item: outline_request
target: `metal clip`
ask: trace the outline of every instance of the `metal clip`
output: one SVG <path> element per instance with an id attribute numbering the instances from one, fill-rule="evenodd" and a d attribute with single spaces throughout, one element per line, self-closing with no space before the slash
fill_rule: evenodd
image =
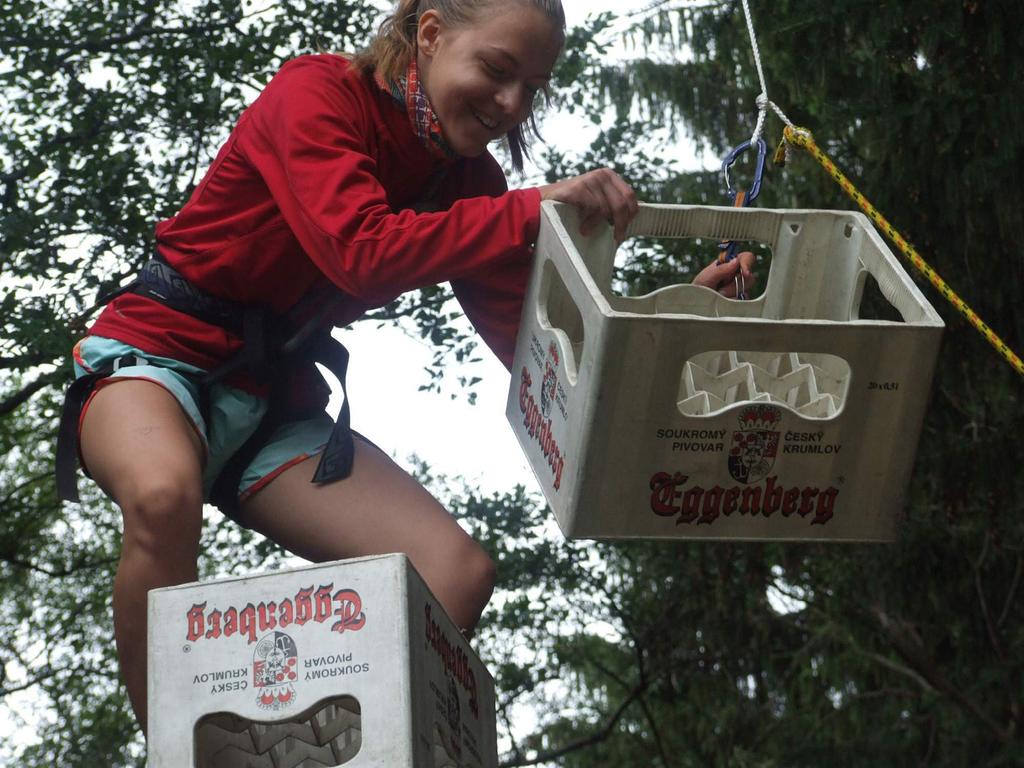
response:
<path id="1" fill-rule="evenodd" d="M 756 199 L 760 191 L 768 146 L 763 138 L 758 138 L 757 143 L 757 156 L 754 179 L 750 187 L 741 198 L 740 206 L 747 206 Z M 733 188 L 730 176 L 730 169 L 741 155 L 752 147 L 749 139 L 735 147 L 723 160 L 722 167 L 726 181 L 728 197 L 735 203 L 738 192 Z"/>
<path id="2" fill-rule="evenodd" d="M 726 182 L 727 193 L 734 207 L 745 207 L 757 198 L 760 192 L 768 146 L 763 138 L 759 138 L 756 143 L 757 149 L 757 156 L 753 181 L 748 190 L 736 190 L 733 186 L 730 176 L 730 170 L 740 156 L 752 147 L 751 141 L 745 141 L 734 148 L 723 160 L 722 167 Z M 718 259 L 719 263 L 724 263 L 735 259 L 738 254 L 738 245 L 733 241 L 724 241 L 718 245 L 722 251 Z M 738 272 L 735 279 L 736 289 L 736 298 L 744 300 L 748 298 L 745 288 L 745 282 Z"/>
<path id="3" fill-rule="evenodd" d="M 116 372 L 122 368 L 137 366 L 144 366 L 150 364 L 148 360 L 132 353 L 118 357 L 113 362 L 111 368 L 112 372 Z"/>

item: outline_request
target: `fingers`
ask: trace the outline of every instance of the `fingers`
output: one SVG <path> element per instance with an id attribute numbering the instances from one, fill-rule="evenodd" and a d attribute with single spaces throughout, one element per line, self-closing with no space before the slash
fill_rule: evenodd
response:
<path id="1" fill-rule="evenodd" d="M 693 284 L 710 288 L 714 290 L 719 290 L 722 285 L 728 281 L 732 281 L 740 265 L 737 260 L 721 262 L 715 260 L 706 266 L 693 280 Z"/>
<path id="2" fill-rule="evenodd" d="M 742 275 L 744 279 L 748 281 L 756 279 L 751 270 L 756 262 L 756 255 L 749 251 L 739 253 L 735 261 L 739 262 Z"/>
<path id="3" fill-rule="evenodd" d="M 633 190 L 615 173 L 609 169 L 600 169 L 583 175 L 577 178 L 580 191 L 574 203 L 584 211 L 581 226 L 581 234 L 589 235 L 598 222 L 602 220 L 612 225 L 615 239 L 620 242 L 625 239 L 626 228 L 638 210 L 638 204 Z"/>
<path id="4" fill-rule="evenodd" d="M 606 220 L 613 226 L 614 234 L 616 241 L 621 242 L 625 239 L 627 227 L 638 212 L 639 206 L 634 191 L 619 175 L 608 169 L 594 173 L 599 174 L 598 180 L 598 188 L 604 199 L 605 209 L 608 213 Z"/>
<path id="5" fill-rule="evenodd" d="M 735 260 L 740 263 L 740 273 L 743 283 L 743 289 L 747 297 L 752 297 L 758 281 L 756 275 L 753 271 L 753 267 L 756 263 L 757 256 L 751 252 L 741 252 Z"/>
<path id="6" fill-rule="evenodd" d="M 693 280 L 693 284 L 711 288 L 727 298 L 736 298 L 739 292 L 738 287 L 742 288 L 743 292 L 749 296 L 757 284 L 757 279 L 752 270 L 753 266 L 756 262 L 756 255 L 748 251 L 738 254 L 736 258 L 729 261 L 721 262 L 716 260 L 707 265 Z"/>
<path id="7" fill-rule="evenodd" d="M 610 169 L 603 168 L 541 188 L 542 199 L 551 199 L 575 205 L 581 212 L 581 233 L 588 236 L 599 222 L 604 221 L 612 226 L 616 240 L 624 240 L 628 226 L 638 211 L 639 205 L 634 191 L 620 176 Z"/>
<path id="8" fill-rule="evenodd" d="M 590 213 L 584 212 L 581 218 L 579 232 L 585 236 L 589 236 L 600 222 L 605 219 L 600 210 L 595 210 Z"/>
<path id="9" fill-rule="evenodd" d="M 582 213 L 580 230 L 581 234 L 590 235 L 600 220 L 611 222 L 611 207 L 602 188 L 601 181 L 592 174 L 586 174 L 578 178 L 578 192 L 575 203 Z"/>
<path id="10" fill-rule="evenodd" d="M 737 299 L 737 290 L 736 281 L 734 280 L 723 285 L 718 291 L 719 294 L 724 297 L 730 299 Z"/>

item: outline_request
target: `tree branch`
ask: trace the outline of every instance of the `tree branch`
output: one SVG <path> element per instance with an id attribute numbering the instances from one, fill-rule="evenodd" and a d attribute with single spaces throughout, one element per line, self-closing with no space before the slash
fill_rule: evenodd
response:
<path id="1" fill-rule="evenodd" d="M 47 472 L 29 477 L 15 484 L 4 496 L 0 503 L 0 509 L 3 509 L 11 500 L 13 496 L 28 487 L 36 483 L 43 481 L 51 476 L 51 472 Z"/>
<path id="2" fill-rule="evenodd" d="M 923 677 L 914 670 L 896 662 L 880 654 L 861 651 L 866 657 L 875 661 L 879 664 L 914 681 L 924 691 L 931 694 L 936 694 L 937 692 L 931 684 Z"/>
<path id="3" fill-rule="evenodd" d="M 499 704 L 498 709 L 498 713 L 505 725 L 505 729 L 511 742 L 512 752 L 517 755 L 521 755 L 521 750 L 513 733 L 511 717 L 510 718 L 509 708 L 514 699 L 509 699 Z"/>
<path id="4" fill-rule="evenodd" d="M 535 765 L 553 760 L 570 753 L 604 741 L 610 736 L 613 729 L 628 707 L 641 696 L 646 686 L 642 684 L 635 687 L 632 691 L 605 723 L 596 731 L 588 736 L 579 739 L 554 750 L 540 753 L 529 759 L 520 761 L 519 760 L 500 764 L 500 768 L 519 768 L 525 766 Z"/>
<path id="5" fill-rule="evenodd" d="M 876 699 L 885 699 L 899 696 L 912 699 L 920 699 L 920 693 L 906 688 L 900 688 L 884 687 L 879 689 L 849 694 L 849 701 L 866 701 Z"/>
<path id="6" fill-rule="evenodd" d="M 1004 745 L 1012 740 L 1012 731 L 1003 727 L 986 713 L 959 688 L 947 679 L 928 656 L 918 637 L 912 633 L 908 636 L 904 625 L 888 616 L 879 606 L 875 606 L 873 611 L 880 626 L 894 648 L 913 670 L 912 677 L 927 690 L 940 693 L 959 706 L 985 726 Z M 895 669 L 900 667 L 890 662 L 882 661 L 883 657 L 877 656 L 877 660 Z"/>
<path id="7" fill-rule="evenodd" d="M 75 676 L 89 675 L 95 677 L 102 677 L 114 681 L 119 680 L 120 676 L 106 669 L 90 666 L 77 667 L 50 668 L 46 672 L 27 679 L 24 683 L 8 687 L 0 688 L 0 700 L 10 694 L 26 690 L 46 682 L 65 673 L 69 673 Z"/>
<path id="8" fill-rule="evenodd" d="M 100 136 L 106 132 L 111 132 L 111 128 L 102 124 L 98 124 L 87 131 L 76 133 L 67 133 L 53 137 L 37 147 L 36 154 L 43 155 L 52 150 L 67 144 L 86 141 Z M 8 184 L 12 182 L 17 182 L 29 177 L 30 173 L 27 169 L 22 168 L 0 175 L 0 183 Z M 0 47 L 2 47 L 2 41 L 0 41 Z"/>
<path id="9" fill-rule="evenodd" d="M 556 674 L 539 674 L 528 687 L 521 685 L 513 690 L 504 692 L 501 696 L 501 700 L 498 704 L 498 710 L 506 724 L 508 735 L 512 743 L 511 752 L 516 756 L 509 765 L 518 765 L 517 761 L 523 759 L 522 752 L 512 733 L 511 722 L 509 711 L 519 697 L 523 694 L 554 680 L 560 681 L 561 677 Z M 510 656 L 505 656 L 510 660 Z"/>
<path id="10" fill-rule="evenodd" d="M 0 357 L 0 369 L 23 369 L 47 363 L 52 363 L 55 361 L 40 353 L 30 353 L 32 354 L 17 355 L 6 357 Z"/>
<path id="11" fill-rule="evenodd" d="M 929 725 L 929 733 L 927 749 L 919 764 L 924 768 L 933 764 L 932 759 L 937 742 L 938 727 L 935 717 L 931 716 L 927 718 Z"/>
<path id="12" fill-rule="evenodd" d="M 685 9 L 688 10 L 705 10 L 713 8 L 719 8 L 728 4 L 726 0 L 715 0 L 699 5 L 691 4 L 679 5 L 675 8 L 665 8 L 679 2 L 679 0 L 655 0 L 643 8 L 619 14 L 620 17 L 627 18 L 645 17 L 659 12 Z"/>
<path id="13" fill-rule="evenodd" d="M 5 686 L 0 689 L 0 700 L 11 694 L 27 690 L 36 686 L 60 674 L 64 670 L 56 669 L 52 669 L 47 672 L 31 678 L 27 678 L 25 682 L 17 685 Z"/>
<path id="14" fill-rule="evenodd" d="M 646 690 L 650 682 L 645 662 L 645 647 L 635 632 L 628 617 L 621 612 L 617 613 L 627 633 L 633 638 L 639 680 L 638 689 Z M 668 768 L 670 763 L 659 728 L 653 714 L 643 696 L 639 695 L 639 704 L 650 729 L 662 765 Z M 661 626 L 668 619 L 663 615 L 657 625 L 648 628 L 644 635 L 645 639 L 653 635 L 661 635 Z"/>
<path id="15" fill-rule="evenodd" d="M 996 624 L 997 628 L 1002 628 L 1015 601 L 1015 597 L 1021 581 L 1022 571 L 1022 565 L 1024 565 L 1024 555 L 1018 554 L 1013 578 L 1005 600 L 1004 605 Z"/>
<path id="16" fill-rule="evenodd" d="M 983 543 L 982 550 L 976 562 L 972 563 L 974 574 L 974 585 L 986 631 L 989 641 L 999 661 L 1005 664 L 1006 658 L 998 638 L 997 631 L 992 619 L 984 593 L 982 582 L 981 570 L 989 551 L 990 539 L 990 534 L 986 532 Z"/>
<path id="17" fill-rule="evenodd" d="M 34 50 L 49 50 L 66 52 L 83 51 L 92 53 L 107 52 L 126 43 L 135 42 L 151 36 L 156 37 L 175 36 L 201 37 L 209 33 L 234 27 L 237 23 L 237 19 L 225 22 L 193 27 L 172 28 L 168 27 L 139 27 L 131 32 L 98 40 L 83 40 L 79 41 L 61 40 L 49 40 L 38 38 L 23 38 L 14 37 L 0 38 L 0 48 L 28 48 Z"/>
<path id="18" fill-rule="evenodd" d="M 117 557 L 112 557 L 94 561 L 79 561 L 61 569 L 53 569 L 34 564 L 32 562 L 18 559 L 12 554 L 0 553 L 0 561 L 15 567 L 39 573 L 52 578 L 64 578 L 80 571 L 111 565 L 119 561 Z"/>
<path id="19" fill-rule="evenodd" d="M 666 768 L 670 765 L 660 732 L 658 728 L 652 713 L 645 700 L 641 695 L 639 702 L 645 717 L 652 732 L 653 737 L 662 765 Z"/>
<path id="20" fill-rule="evenodd" d="M 0 417 L 6 416 L 32 397 L 35 393 L 52 384 L 60 378 L 60 371 L 55 371 L 50 373 L 44 374 L 5 400 L 0 401 Z"/>

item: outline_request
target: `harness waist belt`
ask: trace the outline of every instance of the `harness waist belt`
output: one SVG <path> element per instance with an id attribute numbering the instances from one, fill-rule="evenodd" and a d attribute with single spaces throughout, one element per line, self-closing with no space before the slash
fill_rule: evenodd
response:
<path id="1" fill-rule="evenodd" d="M 241 304 L 215 296 L 191 283 L 161 257 L 157 255 L 144 265 L 133 284 L 129 285 L 126 291 L 153 299 L 173 309 L 226 329 L 237 335 L 242 335 L 244 314 L 248 308 Z"/>
<path id="2" fill-rule="evenodd" d="M 233 371 L 241 369 L 270 384 L 270 400 L 267 415 L 252 437 L 237 450 L 213 485 L 212 501 L 231 517 L 237 506 L 237 488 L 242 472 L 282 417 L 281 408 L 288 365 L 318 362 L 329 368 L 342 385 L 345 400 L 313 478 L 313 483 L 325 483 L 346 478 L 351 473 L 354 449 L 350 425 L 350 409 L 345 383 L 348 359 L 348 352 L 321 324 L 332 301 L 321 292 L 308 293 L 291 312 L 308 309 L 311 304 L 322 304 L 320 310 L 290 337 L 278 338 L 275 330 L 288 322 L 265 309 L 250 307 L 217 297 L 192 284 L 158 255 L 146 263 L 133 282 L 102 299 L 103 304 L 127 292 L 148 297 L 178 311 L 227 330 L 243 339 L 242 349 L 223 364 L 200 378 L 201 410 L 208 410 L 209 387 Z M 56 474 L 59 498 L 78 502 L 74 473 L 77 456 L 77 432 L 82 409 L 96 382 L 112 374 L 123 360 L 118 359 L 113 366 L 78 378 L 67 390 L 59 431 Z"/>

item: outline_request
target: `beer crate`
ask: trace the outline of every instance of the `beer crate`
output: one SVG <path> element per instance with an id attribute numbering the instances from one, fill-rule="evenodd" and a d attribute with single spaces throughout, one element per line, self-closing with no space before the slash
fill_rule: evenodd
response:
<path id="1" fill-rule="evenodd" d="M 156 590 L 150 592 L 148 654 L 149 768 L 314 768 L 344 765 L 348 768 L 494 768 L 496 762 L 494 681 L 404 555 L 384 555 Z"/>
<path id="2" fill-rule="evenodd" d="M 532 274 L 523 311 L 506 414 L 563 532 L 569 537 L 604 538 L 886 541 L 896 536 L 944 323 L 864 216 L 846 211 L 747 209 L 643 204 L 627 235 L 634 237 L 741 241 L 769 246 L 773 255 L 763 295 L 751 300 L 734 300 L 692 284 L 671 285 L 642 296 L 617 295 L 611 288 L 618 247 L 608 226 L 581 236 L 577 211 L 572 207 L 545 201 Z M 892 308 L 880 318 L 861 317 L 861 303 L 867 287 Z"/>

